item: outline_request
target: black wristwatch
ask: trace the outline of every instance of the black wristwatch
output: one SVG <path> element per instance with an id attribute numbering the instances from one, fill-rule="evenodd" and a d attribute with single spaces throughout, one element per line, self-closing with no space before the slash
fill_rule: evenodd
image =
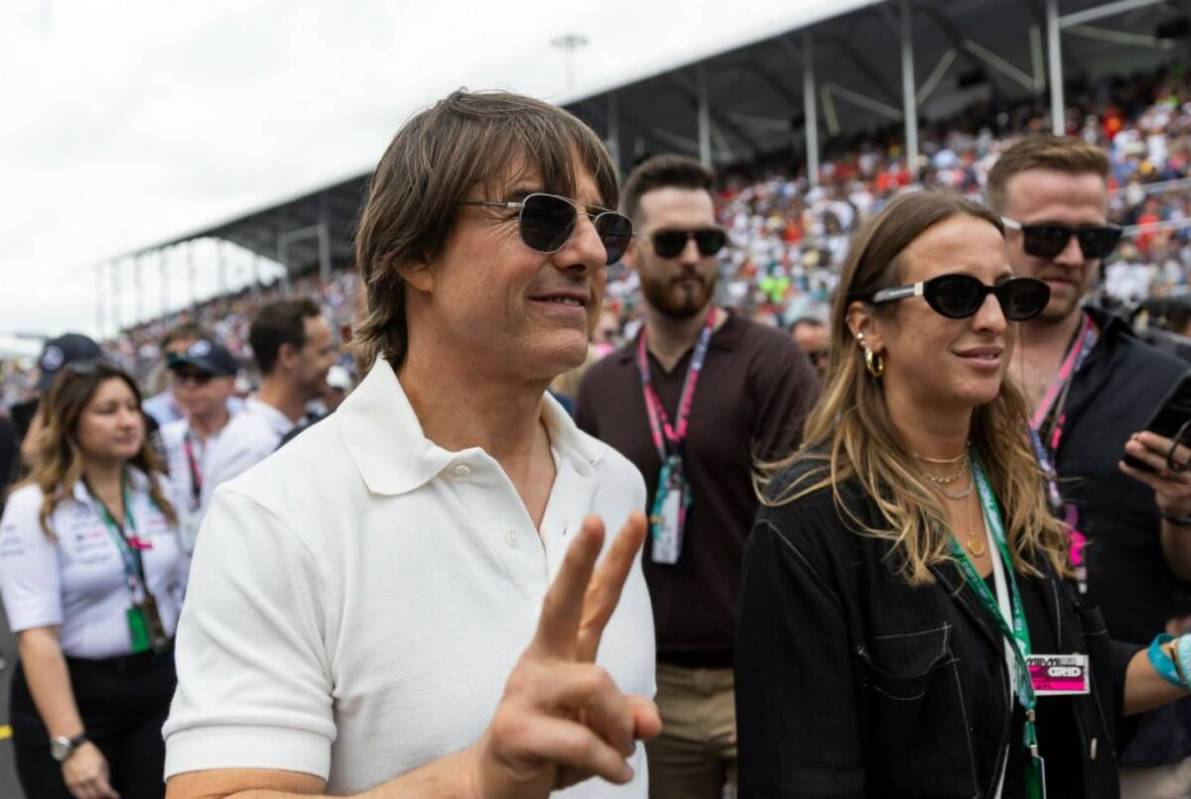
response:
<path id="1" fill-rule="evenodd" d="M 55 761 L 60 763 L 64 762 L 84 743 L 88 741 L 87 734 L 84 732 L 72 738 L 62 737 L 62 736 L 51 739 L 50 746 L 51 755 Z"/>

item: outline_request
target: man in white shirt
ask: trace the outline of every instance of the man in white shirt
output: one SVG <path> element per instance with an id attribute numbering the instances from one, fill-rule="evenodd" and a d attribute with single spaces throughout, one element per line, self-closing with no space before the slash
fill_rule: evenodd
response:
<path id="1" fill-rule="evenodd" d="M 335 413 L 217 492 L 203 525 L 177 643 L 179 687 L 166 728 L 168 795 L 173 798 L 236 796 L 259 790 L 281 798 L 318 794 L 479 799 L 539 799 L 559 788 L 569 798 L 647 797 L 648 778 L 641 740 L 656 735 L 661 725 L 652 702 L 654 651 L 651 609 L 638 555 L 645 532 L 643 479 L 622 455 L 584 434 L 545 392 L 552 378 L 583 363 L 605 285 L 605 266 L 619 257 L 631 236 L 631 222 L 614 211 L 619 193 L 613 166 L 597 136 L 567 111 L 516 94 L 457 92 L 412 119 L 397 135 L 376 168 L 356 239 L 356 260 L 369 291 L 369 313 L 355 339 L 376 364 Z M 604 545 L 603 523 L 621 532 Z"/>
<path id="2" fill-rule="evenodd" d="M 171 498 L 178 516 L 182 543 L 186 552 L 192 552 L 199 522 L 203 488 L 209 477 L 209 454 L 214 448 L 233 415 L 228 402 L 233 395 L 239 363 L 233 354 L 219 343 L 205 337 L 192 342 L 182 353 L 169 355 L 168 365 L 173 375 L 172 391 L 185 414 L 184 418 L 164 425 L 160 433 L 169 471 Z"/>
<path id="3" fill-rule="evenodd" d="M 204 512 L 217 486 L 237 476 L 275 451 L 283 436 L 304 418 L 306 403 L 321 396 L 326 388 L 326 375 L 335 358 L 331 328 L 315 303 L 308 299 L 291 299 L 268 304 L 261 309 L 251 325 L 249 340 L 262 377 L 259 393 L 247 400 L 243 411 L 235 416 L 210 453 L 207 478 L 202 489 L 201 508 Z"/>

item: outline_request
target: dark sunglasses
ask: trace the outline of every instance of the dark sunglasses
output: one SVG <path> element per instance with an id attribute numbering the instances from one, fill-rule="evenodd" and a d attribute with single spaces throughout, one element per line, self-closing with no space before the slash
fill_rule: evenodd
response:
<path id="1" fill-rule="evenodd" d="M 533 193 L 518 201 L 467 201 L 460 204 L 511 209 L 518 209 L 519 234 L 525 244 L 538 252 L 551 253 L 558 251 L 569 241 L 576 227 L 579 213 L 584 213 L 590 218 L 606 251 L 606 265 L 616 263 L 624 253 L 633 235 L 633 224 L 627 217 L 614 211 L 599 208 L 597 213 L 593 213 L 569 198 L 543 193 Z"/>
<path id="2" fill-rule="evenodd" d="M 1006 228 L 1021 231 L 1023 235 L 1023 249 L 1027 254 L 1041 258 L 1052 259 L 1060 254 L 1067 246 L 1072 236 L 1077 237 L 1080 249 L 1085 259 L 1089 260 L 1106 258 L 1116 247 L 1122 237 L 1123 229 L 1115 225 L 1092 225 L 1076 227 L 1055 223 L 1024 224 L 1002 216 L 1002 221 Z"/>
<path id="3" fill-rule="evenodd" d="M 866 299 L 873 304 L 880 304 L 919 296 L 923 297 L 931 308 L 942 316 L 953 319 L 963 319 L 973 316 L 980 308 L 989 294 L 995 295 L 1007 320 L 1017 322 L 1026 321 L 1035 317 L 1046 307 L 1050 297 L 1050 287 L 1038 279 L 1022 277 L 1008 279 L 994 286 L 986 285 L 974 276 L 963 274 L 945 274 L 923 282 L 880 290 Z"/>
<path id="4" fill-rule="evenodd" d="M 678 256 L 685 248 L 689 239 L 694 239 L 699 253 L 705 257 L 717 254 L 727 243 L 726 233 L 721 229 L 712 227 L 691 230 L 671 229 L 660 230 L 653 233 L 650 238 L 655 252 L 662 258 L 673 258 Z"/>
<path id="5" fill-rule="evenodd" d="M 190 383 L 199 386 L 205 385 L 213 379 L 213 375 L 203 372 L 195 370 L 174 370 L 175 379 L 179 384 Z"/>

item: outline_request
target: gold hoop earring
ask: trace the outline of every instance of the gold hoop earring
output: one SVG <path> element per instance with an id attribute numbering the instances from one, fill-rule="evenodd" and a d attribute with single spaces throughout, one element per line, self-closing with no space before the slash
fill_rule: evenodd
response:
<path id="1" fill-rule="evenodd" d="M 865 363 L 867 371 L 875 378 L 880 378 L 883 374 L 885 366 L 881 355 L 866 347 L 865 350 Z"/>

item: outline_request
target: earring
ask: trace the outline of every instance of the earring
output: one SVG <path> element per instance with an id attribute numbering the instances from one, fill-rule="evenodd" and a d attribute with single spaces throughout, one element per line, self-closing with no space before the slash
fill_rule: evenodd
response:
<path id="1" fill-rule="evenodd" d="M 881 355 L 866 347 L 865 348 L 865 363 L 867 371 L 875 378 L 880 378 L 884 371 L 884 362 Z"/>

